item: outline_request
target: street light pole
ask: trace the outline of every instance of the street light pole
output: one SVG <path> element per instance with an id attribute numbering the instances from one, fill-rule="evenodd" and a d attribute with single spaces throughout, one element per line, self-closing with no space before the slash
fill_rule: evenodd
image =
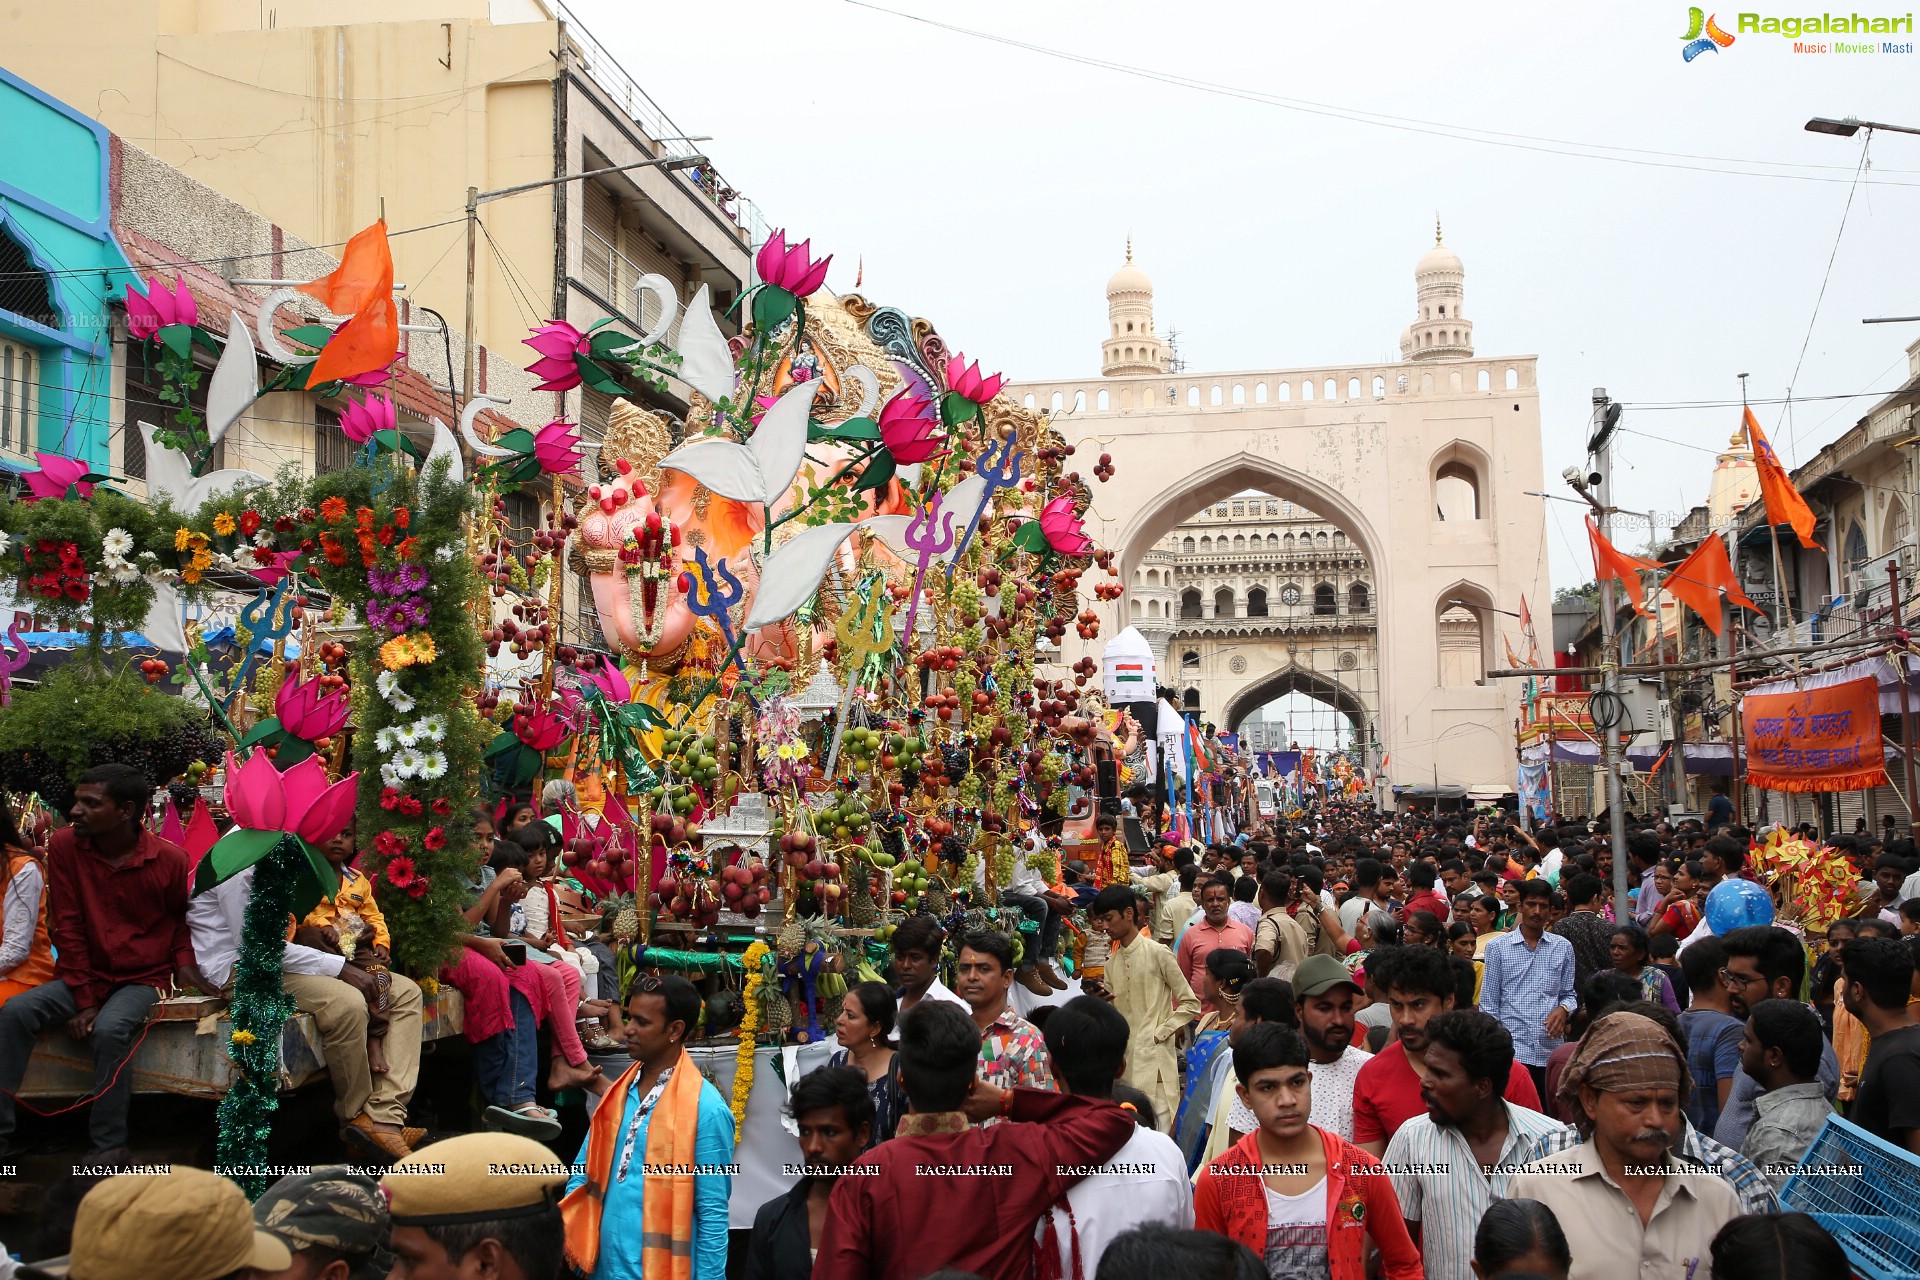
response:
<path id="1" fill-rule="evenodd" d="M 1805 131 L 1843 137 L 1852 137 L 1862 129 L 1914 134 L 1920 134 L 1920 127 L 1916 127 L 1861 120 L 1851 116 L 1840 119 L 1818 117 L 1808 120 L 1804 127 Z"/>
<path id="2" fill-rule="evenodd" d="M 479 228 L 478 206 L 498 199 L 585 179 L 644 168 L 656 168 L 668 172 L 709 163 L 705 155 L 680 157 L 658 157 L 486 191 L 469 186 L 465 204 L 465 239 L 466 261 L 463 381 L 460 391 L 463 399 L 471 400 L 474 393 L 476 354 L 475 348 L 477 241 Z M 686 141 L 703 141 L 708 139 L 694 138 Z"/>
<path id="3" fill-rule="evenodd" d="M 1610 444 L 1619 413 L 1603 387 L 1592 390 L 1593 428 L 1588 450 L 1595 458 L 1596 468 L 1591 489 L 1571 468 L 1567 478 L 1597 514 L 1600 534 L 1611 543 L 1613 506 L 1610 500 Z M 1625 852 L 1625 813 L 1619 765 L 1620 748 L 1616 725 L 1602 729 L 1602 743 L 1607 792 L 1616 912 L 1627 902 L 1628 882 Z M 1605 576 L 1601 581 L 1601 620 L 1603 648 L 1601 666 L 1602 689 L 1619 702 L 1618 683 L 1622 659 L 1616 634 L 1615 579 Z"/>

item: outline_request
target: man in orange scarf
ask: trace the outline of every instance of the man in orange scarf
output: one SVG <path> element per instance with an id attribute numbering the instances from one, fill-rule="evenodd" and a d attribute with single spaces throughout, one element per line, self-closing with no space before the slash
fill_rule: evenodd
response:
<path id="1" fill-rule="evenodd" d="M 698 1022 L 701 1000 L 697 990 L 684 977 L 638 977 L 627 1002 L 624 1036 L 634 1063 L 607 1092 L 594 1113 L 562 1204 L 567 1258 L 591 1280 L 724 1280 L 728 1246 L 728 1213 L 735 1135 L 729 1102 L 702 1077 L 683 1047 Z"/>

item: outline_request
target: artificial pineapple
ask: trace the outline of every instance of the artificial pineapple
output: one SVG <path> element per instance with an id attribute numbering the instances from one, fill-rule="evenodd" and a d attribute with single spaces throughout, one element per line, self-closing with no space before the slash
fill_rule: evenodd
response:
<path id="1" fill-rule="evenodd" d="M 776 937 L 774 945 L 776 955 L 782 963 L 793 960 L 807 941 L 807 933 L 803 920 L 797 916 L 787 922 Z"/>

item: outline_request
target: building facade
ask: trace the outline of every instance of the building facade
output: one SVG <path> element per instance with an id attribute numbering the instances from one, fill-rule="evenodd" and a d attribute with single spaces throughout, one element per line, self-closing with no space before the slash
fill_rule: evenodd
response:
<path id="1" fill-rule="evenodd" d="M 1415 266 L 1415 317 L 1402 335 L 1401 361 L 1199 374 L 1181 368 L 1152 320 L 1152 285 L 1132 260 L 1110 280 L 1099 379 L 1023 381 L 1010 390 L 1030 408 L 1049 410 L 1078 452 L 1112 455 L 1118 474 L 1095 490 L 1088 533 L 1116 553 L 1127 595 L 1104 609 L 1105 635 L 1132 622 L 1162 643 L 1193 634 L 1204 680 L 1192 682 L 1205 712 L 1226 730 L 1290 686 L 1330 699 L 1368 730 L 1370 766 L 1390 757 L 1388 776 L 1403 796 L 1439 787 L 1502 794 L 1515 789 L 1512 725 L 1520 713 L 1520 689 L 1483 676 L 1495 663 L 1503 615 L 1547 600 L 1539 406 L 1534 357 L 1475 355 L 1460 257 L 1437 239 Z M 1262 560 L 1233 558 L 1232 529 L 1212 531 L 1215 555 L 1170 593 L 1167 572 L 1178 569 L 1191 520 L 1197 555 L 1201 528 L 1233 524 L 1232 503 L 1257 493 L 1263 508 L 1269 498 L 1313 515 L 1329 535 L 1326 560 L 1294 566 L 1304 602 L 1274 621 L 1287 581 L 1266 557 L 1269 531 L 1285 542 L 1284 520 L 1260 528 Z M 1370 642 L 1378 675 L 1370 692 L 1346 685 L 1344 658 L 1362 664 Z M 1168 650 L 1159 670 L 1179 688 L 1184 650 Z M 1243 616 L 1256 586 L 1265 593 L 1268 622 Z M 1313 613 L 1314 594 L 1323 583 L 1334 592 L 1334 613 Z M 1179 618 L 1187 591 L 1199 591 L 1200 618 Z M 1364 585 L 1370 617 L 1350 609 L 1354 585 Z M 1216 598 L 1224 588 L 1236 613 L 1222 618 Z M 1347 558 L 1335 554 L 1335 531 L 1346 536 Z"/>

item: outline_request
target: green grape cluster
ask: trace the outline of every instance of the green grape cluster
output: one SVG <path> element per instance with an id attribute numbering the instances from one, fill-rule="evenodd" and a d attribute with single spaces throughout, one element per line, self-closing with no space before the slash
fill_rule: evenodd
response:
<path id="1" fill-rule="evenodd" d="M 972 578 L 957 577 L 950 589 L 950 599 L 960 617 L 970 621 L 979 616 L 982 597 L 981 589 Z"/>
<path id="2" fill-rule="evenodd" d="M 970 771 L 961 779 L 958 789 L 959 802 L 965 807 L 978 807 L 982 797 L 982 787 L 979 774 Z"/>
<path id="3" fill-rule="evenodd" d="M 993 870 L 993 884 L 1004 887 L 1011 883 L 1014 873 L 1016 859 L 1012 841 L 1000 841 L 994 855 Z"/>

